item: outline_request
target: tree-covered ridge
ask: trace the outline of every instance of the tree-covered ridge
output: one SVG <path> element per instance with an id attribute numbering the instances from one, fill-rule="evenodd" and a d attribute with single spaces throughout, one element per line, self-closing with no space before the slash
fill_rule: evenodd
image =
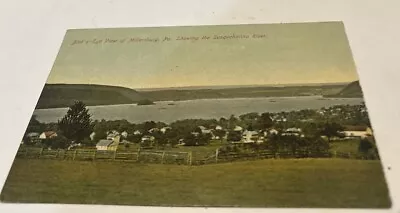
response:
<path id="1" fill-rule="evenodd" d="M 77 100 L 83 101 L 87 106 L 125 104 L 143 103 L 148 104 L 157 101 L 176 101 L 183 100 L 206 99 L 237 98 L 272 97 L 304 96 L 317 95 L 326 95 L 335 94 L 341 91 L 347 84 L 327 85 L 295 86 L 265 86 L 249 87 L 227 88 L 197 89 L 167 89 L 151 91 L 139 91 L 127 88 L 114 86 L 81 84 L 46 84 L 44 87 L 36 107 L 39 109 L 52 108 L 67 107 L 71 105 Z"/>
<path id="2" fill-rule="evenodd" d="M 327 97 L 341 97 L 348 98 L 359 97 L 363 97 L 363 94 L 359 81 L 356 81 L 352 82 L 345 87 L 339 92 L 337 94 L 331 95 L 327 95 Z"/>
<path id="3" fill-rule="evenodd" d="M 141 100 L 145 99 L 141 94 L 134 90 L 128 88 L 112 86 L 98 85 L 74 84 L 46 84 L 44 87 L 38 102 L 36 108 L 50 108 L 67 107 L 73 104 L 77 100 L 84 102 L 87 106 L 100 105 L 125 104 L 129 104 L 136 103 Z"/>

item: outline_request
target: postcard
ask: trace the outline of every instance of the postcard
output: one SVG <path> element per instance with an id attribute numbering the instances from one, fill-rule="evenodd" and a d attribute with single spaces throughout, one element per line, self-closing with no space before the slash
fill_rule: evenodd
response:
<path id="1" fill-rule="evenodd" d="M 128 28 L 92 29 L 74 29 L 68 30 L 25 133 L 21 138 L 19 148 L 1 195 L 1 201 L 9 203 L 45 203 L 149 206 L 295 208 L 390 208 L 391 202 L 374 135 L 343 23 L 339 22 L 302 23 Z"/>

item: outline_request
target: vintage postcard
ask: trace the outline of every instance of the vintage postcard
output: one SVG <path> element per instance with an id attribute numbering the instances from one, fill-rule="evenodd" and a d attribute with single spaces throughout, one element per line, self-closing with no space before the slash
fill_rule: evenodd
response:
<path id="1" fill-rule="evenodd" d="M 311 23 L 129 28 L 99 29 L 73 29 L 67 31 L 60 50 L 24 135 L 21 136 L 20 146 L 1 195 L 1 202 L 26 203 L 101 204 L 147 206 L 267 207 L 313 208 L 389 208 L 391 203 L 374 135 L 343 23 L 339 22 Z"/>

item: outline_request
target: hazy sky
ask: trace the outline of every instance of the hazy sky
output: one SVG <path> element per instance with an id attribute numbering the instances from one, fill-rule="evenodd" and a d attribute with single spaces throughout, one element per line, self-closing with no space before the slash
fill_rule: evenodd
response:
<path id="1" fill-rule="evenodd" d="M 183 27 L 103 29 L 77 30 L 68 30 L 47 83 L 72 83 L 114 85 L 132 88 L 141 88 L 195 86 L 242 85 L 319 83 L 348 82 L 358 79 L 351 53 L 345 33 L 343 24 L 339 22 L 324 23 L 251 25 L 221 26 Z M 214 35 L 228 36 L 233 34 L 250 36 L 246 39 L 213 39 Z M 152 39 L 159 38 L 159 42 L 130 42 L 130 38 L 148 38 Z M 189 40 L 181 41 L 175 40 L 177 36 L 194 37 L 200 37 L 199 40 Z M 267 35 L 263 38 L 252 38 L 252 34 Z M 117 40 L 117 44 L 105 42 L 107 38 Z M 210 36 L 209 40 L 201 40 L 201 36 Z M 81 44 L 73 44 L 75 40 L 84 40 Z M 162 41 L 166 35 L 171 41 Z M 87 42 L 85 41 L 94 41 L 99 43 Z"/>

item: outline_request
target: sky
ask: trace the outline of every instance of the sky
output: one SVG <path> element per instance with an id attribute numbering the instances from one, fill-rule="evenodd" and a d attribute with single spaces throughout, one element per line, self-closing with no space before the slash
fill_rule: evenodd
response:
<path id="1" fill-rule="evenodd" d="M 343 24 L 339 22 L 319 23 L 271 24 L 214 26 L 174 27 L 130 28 L 96 29 L 78 29 L 68 30 L 66 34 L 58 55 L 46 83 L 89 84 L 112 85 L 133 88 L 155 88 L 201 86 L 248 85 L 295 84 L 352 82 L 358 79 L 357 74 Z M 216 36 L 232 36 L 225 39 L 214 39 Z M 176 40 L 180 37 L 191 38 L 187 40 Z M 148 39 L 139 43 L 138 39 Z M 209 39 L 202 39 L 205 35 Z M 252 37 L 257 34 L 257 38 Z"/>

